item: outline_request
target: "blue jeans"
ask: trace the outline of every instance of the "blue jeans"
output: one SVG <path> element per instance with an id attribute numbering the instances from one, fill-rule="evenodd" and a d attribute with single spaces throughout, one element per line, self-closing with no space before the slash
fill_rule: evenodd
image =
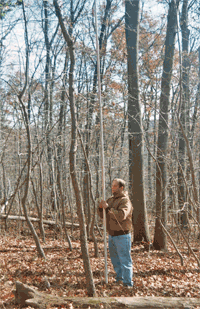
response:
<path id="1" fill-rule="evenodd" d="M 131 233 L 127 234 L 118 236 L 110 236 L 109 234 L 109 250 L 110 256 L 114 269 L 116 273 L 116 281 L 122 280 L 124 285 L 133 286 L 132 276 L 133 274 L 132 264 L 131 253 Z"/>

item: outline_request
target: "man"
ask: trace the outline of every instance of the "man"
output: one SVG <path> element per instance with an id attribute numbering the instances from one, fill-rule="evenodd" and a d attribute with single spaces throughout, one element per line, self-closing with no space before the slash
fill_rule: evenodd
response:
<path id="1" fill-rule="evenodd" d="M 132 268 L 131 249 L 131 241 L 132 219 L 132 212 L 133 208 L 127 192 L 124 191 L 125 187 L 125 181 L 121 179 L 114 179 L 112 183 L 112 196 L 106 201 L 101 201 L 99 205 L 98 213 L 101 218 L 103 218 L 103 209 L 107 210 L 106 211 L 106 223 L 107 231 L 109 235 L 109 250 L 110 256 L 114 269 L 116 273 L 116 283 L 123 281 L 123 285 L 127 287 L 132 287 L 133 285 L 132 276 L 133 272 Z"/>

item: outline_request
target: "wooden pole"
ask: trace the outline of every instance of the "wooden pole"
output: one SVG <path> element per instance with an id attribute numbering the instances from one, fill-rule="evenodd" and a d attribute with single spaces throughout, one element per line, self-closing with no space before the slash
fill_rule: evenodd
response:
<path id="1" fill-rule="evenodd" d="M 97 68 L 98 88 L 98 97 L 100 113 L 100 132 L 101 152 L 101 162 L 102 182 L 102 197 L 104 201 L 105 199 L 105 178 L 104 159 L 104 148 L 103 129 L 103 120 L 102 111 L 101 92 L 101 87 L 100 68 L 100 56 L 99 49 L 98 30 L 97 10 L 97 5 L 96 0 L 95 1 L 95 18 L 96 38 L 96 44 L 97 64 Z M 106 213 L 104 208 L 103 211 L 103 218 L 104 238 L 104 247 L 105 267 L 105 282 L 108 283 L 108 279 L 107 260 L 107 250 L 106 231 Z"/>

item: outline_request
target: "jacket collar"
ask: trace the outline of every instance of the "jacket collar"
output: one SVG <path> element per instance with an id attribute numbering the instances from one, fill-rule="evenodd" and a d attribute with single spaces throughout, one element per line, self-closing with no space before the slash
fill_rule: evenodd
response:
<path id="1" fill-rule="evenodd" d="M 120 192 L 122 193 L 115 193 L 111 196 L 114 198 L 125 197 L 127 195 L 125 191 Z"/>

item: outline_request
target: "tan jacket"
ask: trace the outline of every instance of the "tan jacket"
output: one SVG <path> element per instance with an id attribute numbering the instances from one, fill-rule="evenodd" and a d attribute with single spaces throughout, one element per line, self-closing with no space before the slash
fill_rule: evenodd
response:
<path id="1" fill-rule="evenodd" d="M 127 192 L 122 191 L 124 192 L 121 193 L 116 195 L 116 194 L 110 197 L 106 202 L 108 203 L 108 207 L 106 210 L 106 225 L 108 233 L 112 236 L 114 236 L 126 234 L 132 230 L 132 214 L 133 208 Z M 103 218 L 103 210 L 102 208 L 98 208 L 98 213 L 101 218 Z"/>

